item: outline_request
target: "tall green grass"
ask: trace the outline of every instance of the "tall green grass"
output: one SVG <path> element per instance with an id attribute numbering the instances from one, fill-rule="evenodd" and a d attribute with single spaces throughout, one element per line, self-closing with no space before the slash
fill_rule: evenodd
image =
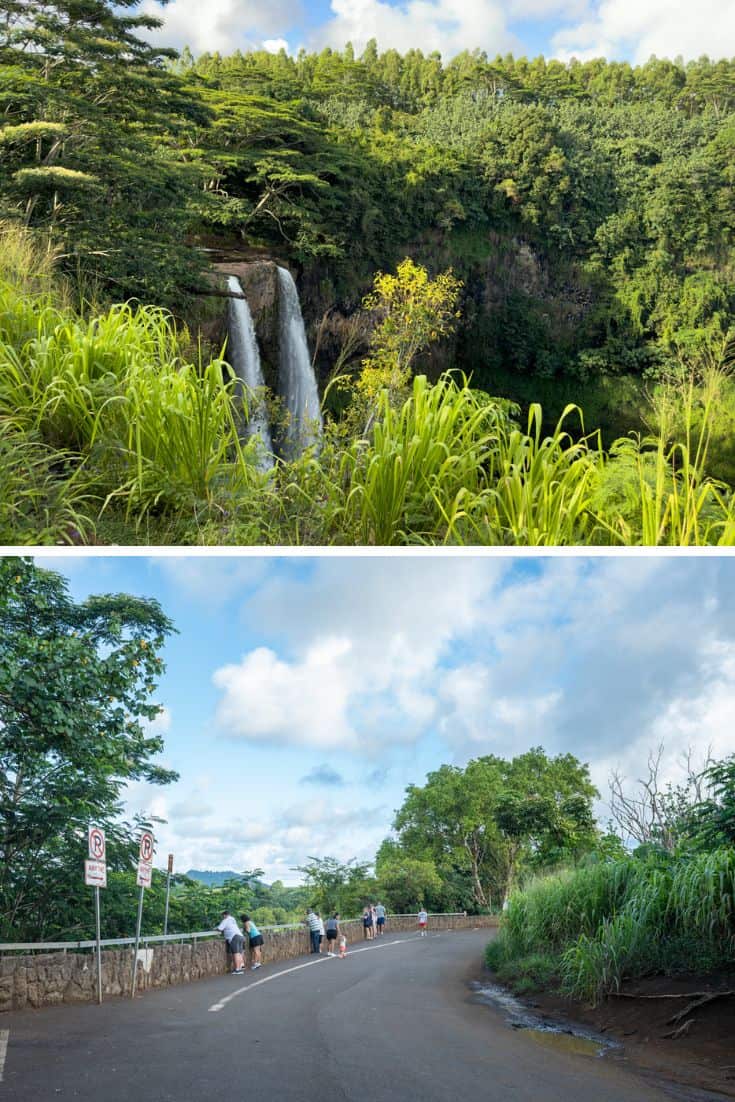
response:
<path id="1" fill-rule="evenodd" d="M 345 441 L 343 433 L 328 433 L 322 449 L 262 473 L 254 442 L 243 443 L 242 416 L 226 366 L 219 357 L 205 362 L 168 313 L 154 306 L 116 305 L 102 311 L 72 311 L 68 293 L 53 280 L 53 252 L 14 229 L 0 229 L 0 425 L 14 440 L 18 479 L 22 481 L 22 440 L 40 443 L 51 482 L 40 475 L 36 486 L 55 486 L 47 502 L 48 521 L 38 534 L 68 529 L 64 511 L 83 483 L 87 523 L 74 526 L 78 538 L 136 542 L 156 531 L 178 543 L 565 545 L 735 545 L 735 507 L 731 487 L 708 476 L 712 423 L 727 370 L 715 366 L 700 380 L 661 389 L 655 429 L 648 437 L 622 438 L 605 454 L 595 433 L 586 435 L 580 409 L 569 405 L 553 433 L 543 434 L 541 407 L 532 405 L 525 426 L 518 425 L 513 405 L 473 389 L 463 377 L 446 375 L 433 385 L 417 376 L 405 402 L 396 408 L 382 395 L 368 434 Z M 8 542 L 20 542 L 28 529 L 10 530 Z M 58 490 L 69 479 L 69 500 L 62 506 Z"/>
<path id="2" fill-rule="evenodd" d="M 696 970 L 735 962 L 735 852 L 728 847 L 710 853 L 655 860 L 626 859 L 602 863 L 537 879 L 512 896 L 501 926 L 500 940 L 494 952 L 498 961 L 511 961 L 537 954 L 553 954 L 557 959 L 565 993 L 595 1002 L 610 992 L 619 990 L 625 979 L 657 971 Z"/>
<path id="3" fill-rule="evenodd" d="M 73 316 L 41 296 L 22 311 L 13 310 L 18 295 L 8 284 L 0 286 L 0 418 L 20 433 L 39 438 L 50 448 L 77 452 L 98 495 L 100 511 L 119 504 L 136 523 L 150 510 L 177 509 L 194 516 L 233 511 L 265 481 L 257 469 L 253 444 L 243 445 L 232 387 L 224 384 L 224 363 L 217 359 L 205 365 L 189 363 L 184 355 L 188 337 L 176 331 L 170 317 L 158 308 L 121 305 L 90 319 Z M 14 317 L 15 325 L 3 324 L 3 317 Z"/>

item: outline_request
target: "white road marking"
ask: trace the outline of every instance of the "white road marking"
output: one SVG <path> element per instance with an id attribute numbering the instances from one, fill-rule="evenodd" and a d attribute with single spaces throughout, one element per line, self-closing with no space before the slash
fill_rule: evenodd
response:
<path id="1" fill-rule="evenodd" d="M 208 1008 L 208 1012 L 219 1012 L 232 1000 L 242 994 L 279 977 L 332 959 L 340 959 L 336 957 L 331 958 L 321 955 L 315 960 L 311 960 L 301 964 L 285 969 L 239 988 Z M 348 957 L 357 953 L 375 949 L 384 948 L 404 942 L 407 938 L 399 938 L 378 945 L 368 946 L 348 951 Z"/>
<path id="2" fill-rule="evenodd" d="M 9 1030 L 0 1030 L 0 1082 L 3 1082 L 3 1074 L 7 1051 L 9 1035 Z"/>

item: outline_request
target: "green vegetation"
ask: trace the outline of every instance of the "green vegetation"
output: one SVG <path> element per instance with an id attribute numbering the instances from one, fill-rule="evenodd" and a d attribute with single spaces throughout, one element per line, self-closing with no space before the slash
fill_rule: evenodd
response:
<path id="1" fill-rule="evenodd" d="M 0 277 L 0 448 L 5 458 L 0 528 L 6 542 L 203 543 L 732 544 L 735 455 L 735 385 L 729 377 L 735 300 L 735 62 L 568 63 L 463 53 L 446 63 L 417 51 L 299 53 L 177 56 L 137 36 L 157 24 L 138 3 L 12 2 L 0 32 L 0 219 L 4 220 Z M 221 353 L 200 340 L 207 261 L 200 245 L 235 254 L 280 256 L 302 271 L 303 306 L 314 333 L 327 311 L 343 321 L 350 340 L 326 339 L 317 354 L 329 424 L 324 449 L 263 476 L 252 444 L 244 447 Z"/>
<path id="2" fill-rule="evenodd" d="M 735 961 L 735 854 L 732 844 L 734 758 L 710 764 L 702 776 L 709 789 L 707 797 L 682 809 L 680 791 L 668 806 L 680 837 L 673 852 L 651 842 L 626 855 L 590 857 L 581 867 L 567 868 L 532 879 L 511 896 L 498 939 L 487 948 L 487 963 L 502 978 L 527 990 L 530 982 L 540 987 L 557 987 L 566 994 L 594 1002 L 620 989 L 625 980 L 654 973 L 702 972 L 731 967 Z"/>
<path id="3" fill-rule="evenodd" d="M 129 868 L 136 852 L 135 827 L 120 820 L 121 796 L 125 783 L 139 778 L 155 784 L 168 784 L 178 776 L 154 762 L 164 742 L 148 728 L 161 709 L 152 699 L 163 665 L 159 652 L 172 626 L 156 602 L 125 595 L 92 597 L 79 605 L 70 598 L 63 578 L 17 558 L 0 558 L 0 746 L 0 937 L 6 940 L 19 933 L 38 940 L 64 929 L 69 936 L 77 927 L 85 891 L 80 874 L 87 849 L 87 825 L 92 818 L 107 829 L 110 867 Z"/>
<path id="4" fill-rule="evenodd" d="M 368 304 L 376 313 L 363 368 L 336 375 L 333 382 L 343 395 L 343 412 L 328 422 L 322 449 L 262 472 L 256 440 L 242 441 L 243 413 L 224 359 L 205 357 L 163 308 L 130 304 L 80 312 L 69 307 L 69 284 L 55 284 L 48 250 L 40 252 L 23 231 L 5 229 L 8 260 L 0 265 L 0 448 L 7 459 L 1 476 L 9 491 L 0 500 L 0 530 L 6 543 L 62 542 L 332 544 L 729 544 L 735 540 L 735 505 L 730 487 L 709 475 L 717 418 L 733 390 L 725 366 L 714 364 L 700 373 L 660 384 L 651 411 L 650 434 L 621 438 L 603 452 L 597 434 L 585 435 L 580 411 L 570 406 L 552 433 L 544 432 L 541 408 L 532 404 L 523 429 L 517 407 L 503 399 L 492 399 L 461 376 L 445 375 L 432 385 L 423 374 L 410 377 L 410 366 L 438 334 L 451 328 L 458 287 L 450 276 L 428 279 L 426 271 L 405 260 L 395 276 L 378 276 Z"/>

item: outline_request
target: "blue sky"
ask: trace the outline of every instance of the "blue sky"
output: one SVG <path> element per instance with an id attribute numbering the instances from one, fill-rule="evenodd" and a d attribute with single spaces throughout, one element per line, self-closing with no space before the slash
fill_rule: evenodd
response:
<path id="1" fill-rule="evenodd" d="M 687 748 L 702 758 L 708 747 L 721 756 L 731 750 L 735 679 L 735 558 L 414 556 L 228 557 L 210 553 L 201 557 L 47 556 L 37 561 L 67 575 L 74 596 L 120 590 L 157 598 L 179 631 L 166 645 L 159 728 L 165 738 L 164 762 L 182 775 L 178 783 L 165 789 L 136 783 L 128 793 L 128 808 L 168 819 L 159 832 L 159 855 L 174 851 L 177 868 L 264 868 L 269 879 L 298 882 L 292 869 L 312 855 L 370 859 L 388 829 L 408 783 L 423 783 L 426 773 L 446 761 L 461 765 L 484 752 L 512 756 L 540 743 L 551 754 L 569 751 L 588 762 L 603 796 L 611 768 L 633 779 L 641 774 L 649 751 L 664 741 L 666 774 L 675 779 Z"/>
<path id="2" fill-rule="evenodd" d="M 350 40 L 359 52 L 370 37 L 376 37 L 381 48 L 439 50 L 446 59 L 463 50 L 484 49 L 490 56 L 511 51 L 518 55 L 590 58 L 602 56 L 641 62 L 656 56 L 695 58 L 705 53 L 716 58 L 735 55 L 735 0 L 631 0 L 330 0 L 272 0 L 267 5 L 255 0 L 172 0 L 164 7 L 156 0 L 143 0 L 141 10 L 164 18 L 165 26 L 159 37 L 169 45 L 188 45 L 197 53 L 210 49 L 229 54 L 236 49 L 284 47 L 294 54 L 299 49 L 341 48 Z"/>

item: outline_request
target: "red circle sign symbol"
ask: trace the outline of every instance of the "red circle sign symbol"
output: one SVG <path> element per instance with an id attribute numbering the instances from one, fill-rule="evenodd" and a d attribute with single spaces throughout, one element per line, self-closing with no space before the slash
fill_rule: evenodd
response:
<path id="1" fill-rule="evenodd" d="M 149 832 L 144 832 L 141 836 L 139 850 L 140 859 L 145 862 L 149 862 L 153 859 L 154 845 L 154 840 L 153 835 Z"/>
<path id="2" fill-rule="evenodd" d="M 89 850 L 90 858 L 97 860 L 104 860 L 105 854 L 105 836 L 103 831 L 98 827 L 92 827 L 89 831 Z"/>

